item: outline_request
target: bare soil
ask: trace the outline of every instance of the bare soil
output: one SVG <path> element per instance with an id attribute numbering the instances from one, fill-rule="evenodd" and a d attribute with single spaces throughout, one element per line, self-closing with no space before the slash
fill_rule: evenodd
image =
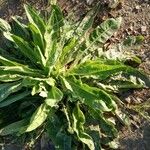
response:
<path id="1" fill-rule="evenodd" d="M 101 9 L 96 19 L 95 24 L 100 24 L 101 22 L 109 17 L 113 17 L 122 16 L 124 21 L 121 28 L 117 34 L 113 38 L 112 43 L 116 40 L 119 41 L 130 35 L 142 35 L 146 38 L 141 48 L 135 52 L 142 60 L 142 64 L 138 67 L 145 72 L 150 75 L 150 0 L 123 0 L 117 8 L 113 9 L 108 8 L 109 0 L 91 0 L 91 1 L 87 0 L 59 0 L 59 3 L 65 14 L 70 12 L 74 12 L 76 19 L 82 18 L 87 11 L 96 3 L 100 1 L 101 5 Z M 150 150 L 150 124 L 145 120 L 138 116 L 136 112 L 130 113 L 134 114 L 133 119 L 136 123 L 132 125 L 131 129 L 123 128 L 120 132 L 120 148 L 118 149 L 125 150 Z M 38 1 L 32 0 L 0 0 L 0 17 L 10 21 L 12 15 L 23 15 L 23 3 L 29 3 L 33 5 L 42 12 L 46 9 L 48 9 L 47 4 L 47 0 L 36 0 Z M 132 105 L 145 102 L 150 98 L 150 89 L 145 89 L 143 90 L 133 91 L 126 93 L 122 96 L 125 100 L 128 105 L 132 104 Z M 24 149 L 19 146 L 15 145 L 7 145 L 5 149 L 10 150 L 19 150 Z M 90 3 L 91 4 L 87 4 L 87 1 Z"/>

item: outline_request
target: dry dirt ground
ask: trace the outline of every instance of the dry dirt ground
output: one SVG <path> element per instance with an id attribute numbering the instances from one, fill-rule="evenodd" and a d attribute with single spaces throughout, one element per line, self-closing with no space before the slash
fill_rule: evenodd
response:
<path id="1" fill-rule="evenodd" d="M 97 14 L 96 24 L 98 24 L 104 20 L 109 17 L 113 17 L 122 16 L 124 21 L 121 28 L 117 34 L 113 38 L 112 43 L 116 40 L 119 41 L 130 35 L 137 35 L 141 34 L 146 38 L 140 50 L 134 52 L 142 59 L 142 63 L 139 67 L 143 70 L 150 75 L 150 0 L 119 0 L 123 2 L 116 8 L 112 9 L 108 8 L 108 4 L 109 0 L 58 0 L 60 5 L 62 8 L 64 13 L 73 12 L 77 18 L 81 18 L 94 4 L 100 1 L 102 7 L 101 8 L 98 15 Z M 135 115 L 134 120 L 138 120 L 133 126 L 130 130 L 126 128 L 122 129 L 120 133 L 120 149 L 125 150 L 150 150 L 150 124 L 143 119 L 137 117 L 137 115 L 134 111 Z M 37 8 L 44 12 L 45 9 L 47 9 L 47 0 L 0 0 L 0 17 L 5 19 L 10 20 L 10 16 L 15 15 L 23 15 L 23 3 L 27 2 L 33 5 Z M 123 95 L 125 100 L 129 105 L 144 102 L 150 99 L 150 89 L 146 90 L 132 91 L 131 92 Z M 7 145 L 5 149 L 10 150 L 23 150 L 20 146 L 11 145 Z M 149 114 L 150 116 L 150 112 L 148 109 Z M 90 3 L 90 5 L 86 3 Z"/>

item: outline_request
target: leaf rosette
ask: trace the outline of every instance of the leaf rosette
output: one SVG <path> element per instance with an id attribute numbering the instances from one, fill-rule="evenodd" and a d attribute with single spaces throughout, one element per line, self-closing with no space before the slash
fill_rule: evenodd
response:
<path id="1" fill-rule="evenodd" d="M 102 49 L 107 40 L 120 28 L 122 18 L 112 18 L 108 19 L 91 31 L 94 17 L 99 9 L 99 4 L 87 14 L 80 23 L 76 23 L 73 25 L 63 17 L 61 10 L 55 2 L 51 5 L 51 11 L 50 16 L 47 20 L 40 16 L 36 10 L 28 5 L 24 5 L 28 22 L 24 24 L 22 18 L 17 16 L 12 18 L 13 20 L 11 24 L 0 18 L 0 30 L 3 34 L 6 43 L 5 48 L 0 49 L 0 109 L 1 114 L 5 114 L 7 108 L 15 108 L 17 114 L 14 120 L 4 120 L 1 124 L 0 136 L 17 133 L 22 134 L 26 132 L 30 132 L 40 127 L 45 127 L 57 150 L 58 149 L 70 150 L 74 147 L 78 147 L 80 142 L 83 143 L 83 148 L 87 147 L 92 150 L 100 149 L 102 144 L 109 145 L 112 139 L 117 138 L 117 131 L 115 125 L 117 113 L 119 109 L 117 98 L 114 95 L 114 93 L 131 88 L 143 88 L 150 87 L 150 79 L 142 72 L 137 69 L 131 67 L 124 64 L 126 57 L 124 59 L 108 58 L 109 53 Z M 90 126 L 92 122 L 97 125 L 95 129 Z M 97 55 L 98 50 L 103 50 L 101 56 Z M 12 109 L 8 112 L 11 116 Z M 111 117 L 115 117 L 114 121 L 112 121 Z"/>

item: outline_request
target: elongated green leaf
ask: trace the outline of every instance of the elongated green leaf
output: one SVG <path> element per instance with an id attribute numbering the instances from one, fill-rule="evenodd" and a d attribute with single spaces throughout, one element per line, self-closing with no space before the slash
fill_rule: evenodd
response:
<path id="1" fill-rule="evenodd" d="M 85 117 L 79 106 L 79 104 L 76 104 L 78 105 L 74 108 L 72 116 L 73 116 L 73 129 L 77 135 L 77 136 L 80 141 L 88 146 L 90 150 L 95 150 L 95 148 L 93 140 L 84 130 Z"/>
<path id="2" fill-rule="evenodd" d="M 97 79 L 103 80 L 106 79 L 106 78 L 116 74 L 122 72 L 129 75 L 134 75 L 144 81 L 147 86 L 149 87 L 150 85 L 150 79 L 143 73 L 129 66 L 127 66 L 116 61 L 113 62 L 114 61 L 109 60 L 105 61 L 104 59 L 103 63 L 101 60 L 90 60 L 86 62 L 78 65 L 75 68 L 71 69 L 70 70 L 67 74 L 68 75 L 79 75 L 85 77 L 91 77 Z M 115 63 L 116 62 L 116 65 Z"/>
<path id="3" fill-rule="evenodd" d="M 55 23 L 53 27 L 55 27 L 55 26 L 57 23 L 59 27 L 62 27 L 64 24 L 64 19 L 63 14 L 60 7 L 57 5 L 52 5 L 52 8 L 55 12 L 55 16 L 56 18 Z M 58 30 L 58 27 L 57 28 Z"/>
<path id="4" fill-rule="evenodd" d="M 27 67 L 15 66 L 0 66 L 0 75 L 8 75 L 6 74 L 13 75 L 23 75 L 35 77 L 41 77 L 42 76 L 42 72 L 39 70 L 35 69 L 31 69 Z"/>
<path id="5" fill-rule="evenodd" d="M 38 78 L 32 77 L 30 77 L 26 76 L 25 78 L 24 76 L 23 85 L 26 87 L 30 86 L 29 87 L 41 82 L 41 83 L 45 83 L 51 86 L 54 86 L 55 84 L 55 80 L 52 78 L 51 77 L 47 78 L 40 78 L 36 77 Z M 43 86 L 45 86 L 44 84 Z"/>
<path id="6" fill-rule="evenodd" d="M 132 89 L 145 88 L 146 87 L 145 83 L 141 80 L 135 77 L 132 77 L 135 79 L 123 80 L 114 80 L 110 81 L 109 85 L 113 87 L 115 88 L 113 89 L 119 90 L 119 89 L 123 90 L 124 88 L 124 90 L 126 89 L 130 89 L 134 88 Z M 133 81 L 134 80 L 136 81 Z"/>
<path id="7" fill-rule="evenodd" d="M 62 53 L 59 59 L 60 59 L 61 66 L 63 66 L 68 60 L 67 56 L 68 57 L 67 53 L 68 54 L 73 51 L 76 45 L 78 40 L 77 37 L 74 37 L 70 39 L 64 47 L 62 51 Z"/>
<path id="8" fill-rule="evenodd" d="M 48 60 L 48 62 L 52 62 L 53 56 L 52 56 L 54 53 L 54 48 L 56 44 L 59 39 L 60 35 L 60 29 L 63 25 L 64 24 L 63 21 L 63 15 L 59 7 L 55 5 L 52 5 L 52 10 L 50 18 L 47 25 L 47 29 L 45 34 L 44 36 L 46 43 L 45 56 Z"/>
<path id="9" fill-rule="evenodd" d="M 35 24 L 30 23 L 29 26 L 30 30 L 31 30 L 34 43 L 34 44 L 39 46 L 42 53 L 44 54 L 44 50 L 45 52 L 44 48 L 45 50 L 44 40 L 40 30 Z"/>
<path id="10" fill-rule="evenodd" d="M 87 41 L 91 44 L 89 45 L 98 44 L 103 44 L 117 31 L 120 27 L 122 19 L 120 16 L 119 18 L 115 19 L 112 18 L 105 21 L 99 26 L 90 34 L 89 41 Z"/>
<path id="11" fill-rule="evenodd" d="M 29 132 L 34 130 L 43 124 L 44 122 L 47 118 L 48 114 L 50 110 L 50 108 L 49 110 L 47 106 L 44 102 L 43 104 L 41 104 L 39 108 L 35 111 L 31 118 L 28 126 L 25 131 L 25 132 Z"/>
<path id="12" fill-rule="evenodd" d="M 64 25 L 64 21 L 63 12 L 62 14 L 61 10 L 58 5 L 52 5 L 51 8 L 52 6 L 51 10 L 52 8 L 51 13 L 51 15 L 48 21 L 47 28 L 48 32 L 52 31 L 50 30 L 55 30 L 56 33 L 58 29 L 59 31 L 59 28 L 63 26 Z"/>
<path id="13" fill-rule="evenodd" d="M 9 24 L 4 20 L 0 18 L 0 30 L 3 31 L 7 31 L 5 32 L 10 31 L 11 31 L 11 28 Z"/>
<path id="14" fill-rule="evenodd" d="M 54 114 L 51 116 L 50 116 L 47 125 L 48 123 L 47 128 L 48 134 L 50 138 L 54 144 L 56 150 L 72 150 L 72 139 L 71 135 L 69 135 L 65 132 L 64 125 L 63 121 L 61 120 L 64 118 L 60 117 L 59 117 Z"/>
<path id="15" fill-rule="evenodd" d="M 100 26 L 96 28 L 90 36 L 91 40 L 93 41 L 93 39 L 96 40 L 98 40 L 96 41 L 104 44 L 120 27 L 122 19 L 120 16 L 119 18 L 115 19 L 112 18 L 107 20 L 100 25 Z M 96 37 L 96 39 L 94 38 Z M 97 38 L 96 36 L 97 35 Z"/>
<path id="16" fill-rule="evenodd" d="M 33 49 L 28 43 L 28 42 L 21 38 L 15 35 L 11 35 L 16 44 L 19 48 L 19 49 L 23 55 L 30 59 L 31 61 L 32 62 L 37 63 L 38 62 L 38 58 L 37 58 L 35 53 Z"/>
<path id="17" fill-rule="evenodd" d="M 25 66 L 21 64 L 14 61 L 12 61 L 2 56 L 0 56 L 0 63 L 4 64 L 2 65 L 11 66 L 24 66 L 25 68 Z"/>
<path id="18" fill-rule="evenodd" d="M 76 30 L 76 32 L 79 36 L 83 36 L 92 26 L 94 21 L 95 16 L 96 16 L 98 11 L 100 7 L 99 3 L 97 3 L 95 7 L 89 11 L 83 19 L 78 26 Z"/>
<path id="19" fill-rule="evenodd" d="M 71 47 L 67 45 L 66 46 L 67 49 L 69 53 L 66 57 L 65 59 L 64 57 L 64 61 L 63 66 L 66 63 L 73 60 L 74 59 L 80 60 L 84 52 L 85 52 L 91 48 L 95 42 L 95 41 L 91 43 L 86 42 L 88 38 L 87 38 L 88 36 L 86 34 L 90 29 L 92 26 L 94 19 L 94 18 L 96 15 L 98 11 L 100 5 L 99 4 L 98 2 L 97 5 L 90 11 L 89 12 L 80 23 L 80 24 L 77 25 L 77 29 L 74 29 L 75 33 L 77 33 L 78 36 L 76 38 L 75 36 L 73 33 L 72 37 L 73 35 L 74 37 L 70 39 L 72 40 L 69 44 L 71 44 Z M 76 39 L 76 41 L 73 46 L 72 44 L 73 39 Z M 85 36 L 85 40 L 84 42 L 84 38 L 82 38 L 80 37 Z M 70 60 L 70 58 L 68 57 L 73 57 L 72 60 Z M 74 56 L 73 54 L 74 52 Z"/>
<path id="20" fill-rule="evenodd" d="M 29 121 L 29 119 L 24 119 L 19 121 L 18 121 L 11 124 L 1 129 L 0 130 L 0 135 L 3 136 L 16 133 L 20 131 L 20 130 L 26 126 L 27 126 L 27 125 Z"/>
<path id="21" fill-rule="evenodd" d="M 60 79 L 62 84 L 64 88 L 71 91 L 72 93 L 73 91 L 73 90 L 70 84 L 69 83 L 64 77 L 60 76 Z"/>
<path id="22" fill-rule="evenodd" d="M 73 79 L 67 79 L 67 80 L 71 86 L 73 91 L 72 93 L 76 95 L 75 96 L 79 97 L 80 100 L 87 105 L 92 108 L 104 111 L 110 111 L 115 108 L 117 107 L 115 102 L 112 99 L 109 94 L 108 94 L 104 91 L 95 87 L 88 86 L 87 84 L 83 84 L 77 80 Z"/>
<path id="23" fill-rule="evenodd" d="M 28 29 L 27 31 L 27 26 L 26 25 L 22 23 L 22 18 L 18 16 L 15 16 L 11 18 L 13 19 L 12 23 L 12 32 L 10 32 L 26 40 L 30 40 L 30 35 Z"/>
<path id="24" fill-rule="evenodd" d="M 45 101 L 45 103 L 51 107 L 57 106 L 57 104 L 63 97 L 63 93 L 56 87 L 51 87 L 51 89 L 48 93 L 48 95 Z"/>
<path id="25" fill-rule="evenodd" d="M 45 42 L 46 44 L 44 56 L 47 58 L 45 59 L 48 59 L 50 51 L 51 51 L 52 47 L 52 45 L 54 41 L 52 40 L 51 33 L 50 33 L 47 31 L 44 36 Z"/>
<path id="26" fill-rule="evenodd" d="M 52 36 L 55 31 L 54 31 L 53 27 L 55 24 L 54 18 L 55 14 L 56 13 L 52 11 L 50 18 L 48 23 L 46 32 L 44 36 L 45 42 L 46 43 L 45 54 L 44 54 L 47 59 L 48 59 L 49 55 L 50 52 L 52 48 L 53 40 L 57 38 L 56 34 L 55 36 Z M 58 32 L 54 33 L 57 34 L 57 33 Z"/>
<path id="27" fill-rule="evenodd" d="M 38 12 L 30 6 L 28 5 L 24 5 L 24 6 L 26 13 L 27 16 L 30 23 L 37 25 L 37 26 L 40 30 L 43 35 L 44 35 L 46 28 L 45 29 L 45 24 L 43 20 L 40 16 Z"/>
<path id="28" fill-rule="evenodd" d="M 38 48 L 40 47 L 36 45 L 34 49 L 34 50 L 36 54 L 36 56 L 38 59 L 39 65 L 40 63 L 43 67 L 44 70 L 46 68 L 44 68 L 46 65 L 46 60 L 40 48 Z"/>
<path id="29" fill-rule="evenodd" d="M 115 64 L 110 65 L 112 64 L 106 64 L 103 62 L 102 64 L 102 62 L 98 60 L 94 61 L 96 60 L 91 61 L 93 60 L 89 61 L 88 61 L 84 63 L 78 65 L 69 71 L 68 76 L 69 74 L 72 75 L 89 76 L 94 77 L 94 76 L 98 76 L 99 79 L 104 79 L 111 75 L 116 73 L 119 72 L 123 71 L 128 68 L 124 65 L 118 64 L 115 65 Z"/>
<path id="30" fill-rule="evenodd" d="M 88 132 L 93 139 L 95 147 L 95 150 L 101 150 L 102 149 L 101 146 L 101 135 L 99 125 L 91 125 L 89 128 Z M 89 119 L 89 116 L 88 117 Z"/>
<path id="31" fill-rule="evenodd" d="M 27 91 L 17 94 L 11 96 L 1 102 L 0 103 L 0 108 L 7 106 L 17 101 L 21 100 L 25 97 L 29 95 L 30 95 L 31 91 Z"/>
<path id="32" fill-rule="evenodd" d="M 49 56 L 46 63 L 46 66 L 49 67 L 49 74 L 50 74 L 53 68 L 57 61 L 60 54 L 60 52 L 57 46 L 57 41 L 55 40 L 51 43 L 52 45 L 51 46 L 51 50 L 49 54 Z"/>
<path id="33" fill-rule="evenodd" d="M 118 133 L 118 132 L 115 127 L 114 124 L 111 123 L 111 122 L 107 120 L 105 116 L 101 113 L 99 113 L 101 112 L 94 109 L 95 108 L 90 108 L 89 110 L 91 117 L 95 120 L 97 120 L 100 126 L 100 127 L 105 134 L 109 137 L 113 138 L 117 137 Z"/>
<path id="34" fill-rule="evenodd" d="M 0 102 L 1 102 L 6 99 L 9 95 L 18 91 L 22 88 L 22 83 L 19 81 L 15 81 L 17 82 L 10 83 L 6 83 L 0 84 Z"/>
<path id="35" fill-rule="evenodd" d="M 21 79 L 21 76 L 19 75 L 13 75 L 8 74 L 4 75 L 0 75 L 0 81 L 3 82 L 9 82 L 16 81 Z"/>

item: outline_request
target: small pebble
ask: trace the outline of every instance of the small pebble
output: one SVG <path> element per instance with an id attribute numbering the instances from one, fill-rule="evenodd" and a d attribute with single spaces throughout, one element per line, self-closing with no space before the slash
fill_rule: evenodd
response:
<path id="1" fill-rule="evenodd" d="M 147 27 L 146 26 L 142 26 L 141 28 L 141 32 L 145 32 L 147 29 Z"/>
<path id="2" fill-rule="evenodd" d="M 137 10 L 141 9 L 140 8 L 140 6 L 138 5 L 134 8 Z"/>

